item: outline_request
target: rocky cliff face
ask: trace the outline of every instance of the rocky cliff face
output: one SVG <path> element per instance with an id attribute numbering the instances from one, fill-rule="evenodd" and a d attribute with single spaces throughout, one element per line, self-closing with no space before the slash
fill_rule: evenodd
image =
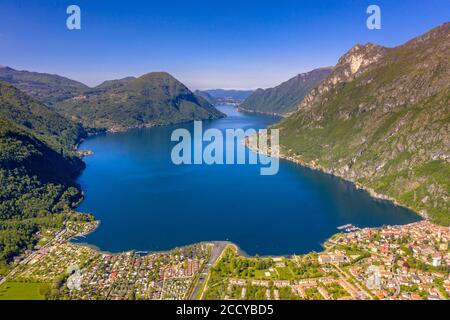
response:
<path id="1" fill-rule="evenodd" d="M 339 60 L 333 71 L 318 87 L 311 90 L 309 94 L 305 96 L 304 100 L 298 106 L 299 109 L 305 109 L 310 108 L 321 100 L 323 95 L 334 88 L 335 88 L 340 84 L 351 81 L 368 69 L 372 64 L 380 60 L 387 53 L 387 48 L 375 44 L 369 43 L 365 45 L 357 44 L 344 55 Z"/>
<path id="2" fill-rule="evenodd" d="M 449 198 L 450 188 L 450 84 L 450 23 L 446 23 L 403 45 L 395 48 L 386 48 L 374 44 L 356 45 L 343 56 L 327 79 L 318 87 L 310 92 L 299 106 L 299 111 L 279 124 L 284 154 L 306 164 L 355 182 L 375 192 L 382 197 L 388 197 L 423 214 L 440 223 L 450 224 Z"/>

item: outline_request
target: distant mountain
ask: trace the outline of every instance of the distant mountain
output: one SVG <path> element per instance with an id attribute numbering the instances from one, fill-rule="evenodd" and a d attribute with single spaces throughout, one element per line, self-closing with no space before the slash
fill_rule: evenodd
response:
<path id="1" fill-rule="evenodd" d="M 57 110 L 74 121 L 80 122 L 85 126 L 89 128 L 105 129 L 111 131 L 121 131 L 130 128 L 170 124 L 198 120 L 214 119 L 225 116 L 204 99 L 194 94 L 184 85 L 169 74 L 164 72 L 152 72 L 137 78 L 127 78 L 120 80 L 106 82 L 83 95 L 58 103 Z"/>
<path id="2" fill-rule="evenodd" d="M 249 96 L 253 93 L 253 90 L 237 90 L 217 89 L 211 89 L 207 90 L 204 90 L 200 93 L 212 98 L 214 104 L 224 104 L 228 103 L 233 104 L 238 104 L 245 100 Z"/>
<path id="3" fill-rule="evenodd" d="M 217 100 L 213 97 L 206 91 L 203 91 L 197 90 L 193 93 L 198 96 L 203 98 L 204 99 L 209 103 L 213 105 L 216 104 Z"/>
<path id="4" fill-rule="evenodd" d="M 281 84 L 273 88 L 256 90 L 251 96 L 247 97 L 239 107 L 240 109 L 248 111 L 275 114 L 281 115 L 290 113 L 297 110 L 297 108 L 302 99 L 314 88 L 320 84 L 331 72 L 333 68 L 320 68 L 309 72 L 300 74 Z"/>
<path id="5" fill-rule="evenodd" d="M 76 206 L 82 197 L 81 190 L 75 181 L 76 177 L 84 167 L 84 163 L 75 155 L 75 146 L 86 134 L 80 126 L 64 118 L 51 109 L 22 92 L 8 83 L 0 81 L 0 226 L 0 266 L 11 259 L 15 255 L 32 246 L 36 239 L 35 234 L 41 226 L 52 227 L 62 224 L 62 216 L 54 216 Z"/>
<path id="6" fill-rule="evenodd" d="M 446 23 L 396 48 L 387 48 L 373 44 L 356 45 L 341 58 L 333 71 L 324 82 L 306 96 L 295 114 L 285 119 L 275 127 L 280 129 L 280 137 L 284 156 L 355 182 L 382 197 L 388 197 L 429 217 L 436 222 L 450 226 L 450 58 L 450 23 Z"/>
<path id="7" fill-rule="evenodd" d="M 49 106 L 52 106 L 58 102 L 80 95 L 90 88 L 89 87 L 79 82 L 60 76 L 51 74 L 25 71 L 20 71 L 7 67 L 0 66 L 0 79 L 14 85 L 15 87 L 28 94 L 37 100 Z"/>

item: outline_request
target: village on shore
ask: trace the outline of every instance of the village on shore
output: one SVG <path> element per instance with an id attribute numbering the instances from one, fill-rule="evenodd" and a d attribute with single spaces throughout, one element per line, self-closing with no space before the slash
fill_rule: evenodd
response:
<path id="1" fill-rule="evenodd" d="M 351 300 L 372 299 L 399 300 L 448 300 L 450 292 L 450 255 L 448 246 L 450 239 L 450 228 L 435 225 L 427 221 L 422 221 L 402 226 L 388 226 L 380 228 L 366 228 L 337 234 L 327 241 L 323 252 L 290 257 L 245 258 L 238 256 L 234 250 L 230 249 L 212 270 L 207 287 L 204 291 L 203 299 L 264 299 Z"/>
<path id="2" fill-rule="evenodd" d="M 63 230 L 48 230 L 40 234 L 41 240 L 36 248 L 17 258 L 8 274 L 0 278 L 0 289 L 12 283 L 41 283 L 41 295 L 47 299 L 125 300 L 134 299 L 246 299 L 250 300 L 281 299 L 379 299 L 448 300 L 450 293 L 450 228 L 436 225 L 425 220 L 407 225 L 360 229 L 352 226 L 344 226 L 340 232 L 325 242 L 323 252 L 287 257 L 246 257 L 239 255 L 236 245 L 222 246 L 213 264 L 209 262 L 215 243 L 202 243 L 190 245 L 169 251 L 144 254 L 132 251 L 114 254 L 100 252 L 96 249 L 70 242 L 73 237 L 87 234 L 96 228 L 97 221 L 69 221 Z M 198 280 L 205 277 L 203 284 Z"/>

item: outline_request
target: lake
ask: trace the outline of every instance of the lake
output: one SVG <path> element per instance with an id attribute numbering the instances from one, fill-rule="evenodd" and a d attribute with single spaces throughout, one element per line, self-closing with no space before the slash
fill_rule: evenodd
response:
<path id="1" fill-rule="evenodd" d="M 77 241 L 91 244 L 104 251 L 117 252 L 130 250 L 147 251 L 161 251 L 196 242 L 214 240 L 228 240 L 237 244 L 242 250 L 251 255 L 289 255 L 321 250 L 321 244 L 332 235 L 338 232 L 337 227 L 349 223 L 362 227 L 374 227 L 393 224 L 407 224 L 421 219 L 412 212 L 389 202 L 371 198 L 365 191 L 357 189 L 350 183 L 329 175 L 308 169 L 281 159 L 278 175 L 260 176 L 260 165 L 174 165 L 171 160 L 171 149 L 177 143 L 169 141 L 174 128 L 186 128 L 192 131 L 194 125 L 190 123 L 182 125 L 131 130 L 126 132 L 96 136 L 88 139 L 81 145 L 81 149 L 91 149 L 95 154 L 84 159 L 87 167 L 78 180 L 85 194 L 85 199 L 78 210 L 91 213 L 102 222 L 96 231 Z M 227 114 L 226 118 L 203 122 L 203 127 L 224 130 L 230 128 L 263 128 L 277 121 L 276 117 L 241 113 L 231 106 L 219 106 L 220 110 Z"/>

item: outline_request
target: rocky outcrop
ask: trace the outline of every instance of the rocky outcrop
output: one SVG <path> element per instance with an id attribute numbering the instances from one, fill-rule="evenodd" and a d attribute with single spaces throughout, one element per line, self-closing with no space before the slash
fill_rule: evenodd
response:
<path id="1" fill-rule="evenodd" d="M 279 123 L 282 151 L 286 156 L 357 183 L 382 197 L 390 198 L 421 213 L 442 224 L 450 224 L 450 140 L 450 86 L 450 24 L 446 23 L 415 39 L 395 48 L 387 48 L 373 44 L 356 45 L 343 56 L 327 79 L 307 96 L 299 106 L 299 111 Z"/>

